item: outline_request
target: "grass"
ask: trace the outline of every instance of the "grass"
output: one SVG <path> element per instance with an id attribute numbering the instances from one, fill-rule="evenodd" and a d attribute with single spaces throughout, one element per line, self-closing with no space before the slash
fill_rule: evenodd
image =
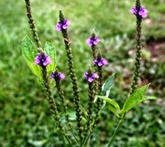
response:
<path id="1" fill-rule="evenodd" d="M 95 2 L 91 1 L 85 1 L 74 0 L 72 3 L 66 0 L 48 1 L 42 1 L 32 0 L 32 9 L 36 23 L 40 38 L 43 44 L 47 41 L 52 42 L 57 49 L 58 57 L 58 65 L 63 72 L 67 74 L 66 67 L 66 60 L 60 32 L 55 32 L 54 26 L 58 20 L 58 13 L 59 9 L 63 10 L 65 15 L 72 23 L 69 29 L 70 35 L 72 39 L 72 45 L 79 81 L 84 84 L 83 75 L 92 59 L 91 52 L 85 42 L 86 38 L 90 36 L 91 30 L 95 29 L 97 34 L 102 39 L 102 43 L 98 47 L 102 49 L 103 54 L 108 60 L 110 65 L 104 69 L 106 71 L 104 77 L 106 78 L 114 72 L 116 73 L 116 86 L 113 88 L 111 96 L 121 103 L 126 97 L 126 93 L 129 89 L 130 78 L 131 74 L 130 71 L 133 67 L 133 60 L 132 56 L 134 45 L 133 39 L 135 30 L 135 17 L 129 13 L 129 9 L 133 7 L 134 3 L 127 0 L 119 2 L 115 0 L 107 1 L 95 0 Z M 0 32 L 1 36 L 0 43 L 0 110 L 0 146 L 5 147 L 15 146 L 21 147 L 32 146 L 36 147 L 43 146 L 61 146 L 62 141 L 58 137 L 57 132 L 53 125 L 53 120 L 50 114 L 45 96 L 42 88 L 30 71 L 22 58 L 20 47 L 22 38 L 27 34 L 30 36 L 30 30 L 27 21 L 25 10 L 24 1 L 15 1 L 4 0 L 0 2 Z M 146 68 L 142 72 L 142 84 L 150 82 L 152 83 L 150 91 L 160 99 L 156 102 L 152 102 L 148 104 L 143 104 L 133 112 L 132 111 L 127 115 L 127 119 L 120 131 L 114 144 L 115 147 L 120 146 L 126 146 L 130 147 L 134 146 L 143 147 L 149 146 L 152 147 L 159 146 L 161 147 L 165 145 L 165 126 L 163 122 L 165 120 L 164 111 L 164 96 L 165 92 L 164 85 L 164 72 L 165 67 L 163 61 L 156 61 L 152 62 L 152 52 L 149 52 L 147 43 L 154 42 L 165 39 L 164 30 L 164 23 L 165 5 L 163 0 L 143 0 L 143 4 L 149 11 L 149 17 L 143 21 L 144 47 L 142 66 Z M 108 141 L 116 121 L 116 118 L 105 108 L 102 114 L 102 120 L 96 130 L 92 139 L 92 143 L 99 147 L 104 146 Z M 69 80 L 63 82 L 66 92 L 70 93 Z M 80 87 L 82 93 L 82 97 L 86 96 L 85 90 Z M 98 142 L 97 136 L 102 144 Z M 152 71 L 156 71 L 154 75 Z M 165 49 L 163 46 L 161 50 Z"/>

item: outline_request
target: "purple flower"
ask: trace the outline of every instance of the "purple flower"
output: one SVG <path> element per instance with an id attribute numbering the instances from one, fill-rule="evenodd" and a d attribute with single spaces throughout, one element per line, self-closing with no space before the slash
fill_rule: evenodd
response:
<path id="1" fill-rule="evenodd" d="M 51 73 L 50 78 L 56 79 L 57 80 L 61 80 L 65 78 L 65 75 L 63 73 L 59 72 L 52 72 L 52 75 Z"/>
<path id="2" fill-rule="evenodd" d="M 94 79 L 98 79 L 99 78 L 98 74 L 94 73 L 85 72 L 87 73 L 84 74 L 84 78 L 88 80 L 89 83 L 92 83 Z"/>
<path id="3" fill-rule="evenodd" d="M 59 21 L 56 25 L 56 29 L 57 31 L 61 31 L 67 29 L 70 24 L 70 21 L 66 19 L 62 20 L 64 21 Z"/>
<path id="4" fill-rule="evenodd" d="M 135 7 L 130 10 L 130 14 L 131 13 L 135 15 L 140 16 L 142 18 L 146 18 L 148 13 L 148 11 L 142 6 L 138 9 Z"/>
<path id="5" fill-rule="evenodd" d="M 108 61 L 105 59 L 101 57 L 102 58 L 98 58 L 94 60 L 93 59 L 93 63 L 98 66 L 101 67 L 108 64 Z"/>
<path id="6" fill-rule="evenodd" d="M 86 44 L 87 42 L 88 46 L 92 47 L 90 46 L 94 46 L 97 45 L 100 41 L 101 40 L 97 37 L 93 36 L 91 37 L 90 37 L 86 40 Z"/>
<path id="7" fill-rule="evenodd" d="M 45 54 L 41 53 L 37 53 L 39 54 L 35 57 L 35 61 L 34 64 L 42 66 L 47 66 L 47 65 L 52 63 L 52 62 L 49 56 Z"/>

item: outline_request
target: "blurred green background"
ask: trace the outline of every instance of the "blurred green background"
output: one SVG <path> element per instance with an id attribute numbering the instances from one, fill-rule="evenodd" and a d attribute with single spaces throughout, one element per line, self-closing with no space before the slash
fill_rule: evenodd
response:
<path id="1" fill-rule="evenodd" d="M 85 0 L 51 0 L 47 1 L 39 0 L 31 0 L 33 15 L 35 19 L 39 36 L 43 45 L 47 41 L 53 43 L 57 51 L 58 56 L 57 59 L 59 69 L 67 75 L 66 59 L 61 34 L 55 30 L 55 25 L 58 20 L 58 13 L 60 9 L 71 22 L 69 29 L 69 33 L 72 41 L 72 46 L 75 63 L 76 71 L 79 81 L 82 101 L 85 101 L 87 85 L 83 78 L 83 74 L 91 63 L 92 59 L 90 48 L 86 45 L 85 41 L 90 35 L 92 30 L 95 29 L 97 35 L 101 38 L 102 42 L 98 46 L 101 50 L 105 58 L 109 61 L 109 65 L 104 68 L 104 79 L 108 78 L 112 73 L 116 73 L 115 85 L 110 96 L 122 104 L 130 87 L 133 66 L 135 53 L 135 25 L 136 27 L 135 17 L 128 12 L 134 5 L 134 1 L 126 0 L 93 0 L 89 1 Z M 21 42 L 24 36 L 27 35 L 32 38 L 26 14 L 24 0 L 0 0 L 0 32 L 1 36 L 0 41 L 0 146 L 5 147 L 48 147 L 61 146 L 62 141 L 59 138 L 54 126 L 54 121 L 50 114 L 48 105 L 42 88 L 35 77 L 28 68 L 21 54 Z M 154 95 L 159 98 L 155 101 L 146 102 L 140 105 L 133 110 L 135 112 L 130 111 L 126 117 L 126 120 L 119 132 L 113 147 L 161 147 L 165 146 L 165 58 L 165 0 L 143 0 L 142 3 L 148 9 L 149 15 L 143 22 L 143 43 L 141 77 L 140 85 L 151 83 L 148 95 Z M 114 129 L 113 125 L 118 121 L 105 107 L 101 116 L 102 121 L 99 122 L 99 126 L 94 130 L 94 134 L 92 140 L 92 146 L 101 147 L 106 145 Z M 66 78 L 62 83 L 66 93 L 69 94 L 71 89 L 70 81 Z"/>

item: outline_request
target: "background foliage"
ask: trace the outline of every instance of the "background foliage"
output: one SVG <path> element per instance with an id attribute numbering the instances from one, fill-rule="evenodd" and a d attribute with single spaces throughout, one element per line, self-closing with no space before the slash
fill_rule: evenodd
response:
<path id="1" fill-rule="evenodd" d="M 122 1 L 110 0 L 103 0 L 87 1 L 73 0 L 72 2 L 68 0 L 55 0 L 44 1 L 32 0 L 32 10 L 36 23 L 40 38 L 43 44 L 48 41 L 53 43 L 57 50 L 58 67 L 67 75 L 65 54 L 61 34 L 55 31 L 55 25 L 58 20 L 58 12 L 61 8 L 65 15 L 72 23 L 69 29 L 72 44 L 73 52 L 80 84 L 85 85 L 83 74 L 92 60 L 90 48 L 85 43 L 86 37 L 87 39 L 93 29 L 95 29 L 97 34 L 103 41 L 98 45 L 102 52 L 104 57 L 111 63 L 105 68 L 104 79 L 108 78 L 114 71 L 116 75 L 115 87 L 112 90 L 111 97 L 121 103 L 125 100 L 127 91 L 129 91 L 129 85 L 130 85 L 133 66 L 134 52 L 134 46 L 135 26 L 136 24 L 134 15 L 129 14 L 129 10 L 134 6 L 134 2 L 127 0 Z M 0 146 L 4 147 L 17 146 L 21 147 L 30 146 L 38 147 L 43 146 L 49 147 L 56 145 L 61 146 L 62 141 L 58 137 L 58 132 L 53 125 L 54 121 L 50 115 L 49 108 L 42 88 L 28 68 L 22 57 L 20 47 L 22 39 L 25 35 L 31 35 L 26 16 L 24 0 L 4 0 L 0 2 L 0 32 L 1 36 L 0 43 L 0 131 Z M 120 146 L 135 147 L 161 147 L 165 146 L 165 122 L 165 82 L 164 78 L 165 68 L 165 60 L 164 56 L 165 52 L 165 0 L 143 0 L 143 5 L 149 10 L 149 17 L 143 21 L 143 44 L 144 48 L 142 52 L 143 57 L 142 62 L 142 74 L 140 84 L 152 83 L 149 90 L 149 94 L 157 96 L 158 100 L 141 104 L 134 112 L 130 111 L 126 117 L 127 119 L 120 131 L 118 136 L 114 144 L 115 147 Z M 116 119 L 105 107 L 98 126 L 91 140 L 98 147 L 104 146 L 111 135 Z M 63 83 L 66 93 L 70 94 L 70 82 L 67 78 Z M 80 86 L 82 101 L 85 101 L 86 94 L 84 89 Z"/>

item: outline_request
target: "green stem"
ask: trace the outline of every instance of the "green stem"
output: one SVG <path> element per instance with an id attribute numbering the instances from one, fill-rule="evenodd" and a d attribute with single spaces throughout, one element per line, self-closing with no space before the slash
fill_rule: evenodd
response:
<path id="1" fill-rule="evenodd" d="M 141 33 L 142 25 L 141 27 L 142 19 L 142 18 L 137 15 L 136 18 L 136 55 L 134 69 L 133 82 L 132 82 L 130 94 L 131 94 L 135 91 L 138 84 L 138 82 L 140 75 L 141 58 L 141 51 L 142 47 L 141 42 Z M 136 9 L 139 9 L 141 7 L 140 0 L 137 0 L 136 3 Z"/>
<path id="2" fill-rule="evenodd" d="M 70 131 L 71 131 L 73 136 L 75 140 L 74 139 L 74 143 L 78 143 L 78 140 L 73 131 L 71 123 L 69 117 L 69 115 L 67 109 L 68 111 L 67 107 L 64 94 L 61 88 L 61 87 L 59 79 L 55 79 L 57 91 L 59 95 L 62 107 L 63 107 L 63 109 L 67 123 L 68 126 Z"/>
<path id="3" fill-rule="evenodd" d="M 56 103 L 54 100 L 52 93 L 50 89 L 50 87 L 47 75 L 47 71 L 45 66 L 41 66 L 42 70 L 42 73 L 43 85 L 45 88 L 47 95 L 48 102 L 50 107 L 51 113 L 52 113 L 55 120 L 59 129 L 60 129 L 60 133 L 64 136 L 65 136 L 66 139 L 70 145 L 72 147 L 72 143 L 71 143 L 69 138 L 68 137 L 68 136 L 65 132 L 65 130 L 63 126 L 62 125 L 59 114 Z"/>
<path id="4" fill-rule="evenodd" d="M 25 0 L 26 6 L 26 11 L 29 23 L 33 38 L 37 47 L 40 48 L 41 47 L 41 43 L 40 43 L 37 31 L 35 24 L 35 22 L 32 15 L 31 10 L 30 0 Z"/>
<path id="5" fill-rule="evenodd" d="M 90 133 L 91 131 L 92 133 L 92 126 L 94 118 L 93 113 L 93 103 L 95 94 L 94 96 L 95 92 L 94 91 L 94 86 L 93 81 L 91 84 L 89 81 L 88 86 L 88 98 L 89 96 L 88 105 L 87 111 L 88 115 L 86 126 L 85 132 L 84 136 L 86 137 L 83 139 L 87 139 L 86 138 Z"/>
<path id="6" fill-rule="evenodd" d="M 68 34 L 67 29 L 62 29 L 62 33 L 64 40 L 65 46 L 67 57 L 68 67 L 70 79 L 72 80 L 72 83 L 73 87 L 72 85 L 74 99 L 75 109 L 76 114 L 77 126 L 79 130 L 78 131 L 80 144 L 82 143 L 83 137 L 83 131 L 82 116 L 82 112 L 80 102 L 79 92 L 77 80 L 73 63 L 73 57 L 71 47 L 70 48 L 71 43 L 69 39 L 69 35 Z M 62 11 L 60 11 L 59 15 L 60 21 L 64 21 L 64 17 Z"/>
<path id="7" fill-rule="evenodd" d="M 123 123 L 124 121 L 124 114 L 123 116 L 119 121 L 117 126 L 114 132 L 113 133 L 109 143 L 107 147 L 111 147 L 110 146 L 114 140 L 119 129 Z"/>

